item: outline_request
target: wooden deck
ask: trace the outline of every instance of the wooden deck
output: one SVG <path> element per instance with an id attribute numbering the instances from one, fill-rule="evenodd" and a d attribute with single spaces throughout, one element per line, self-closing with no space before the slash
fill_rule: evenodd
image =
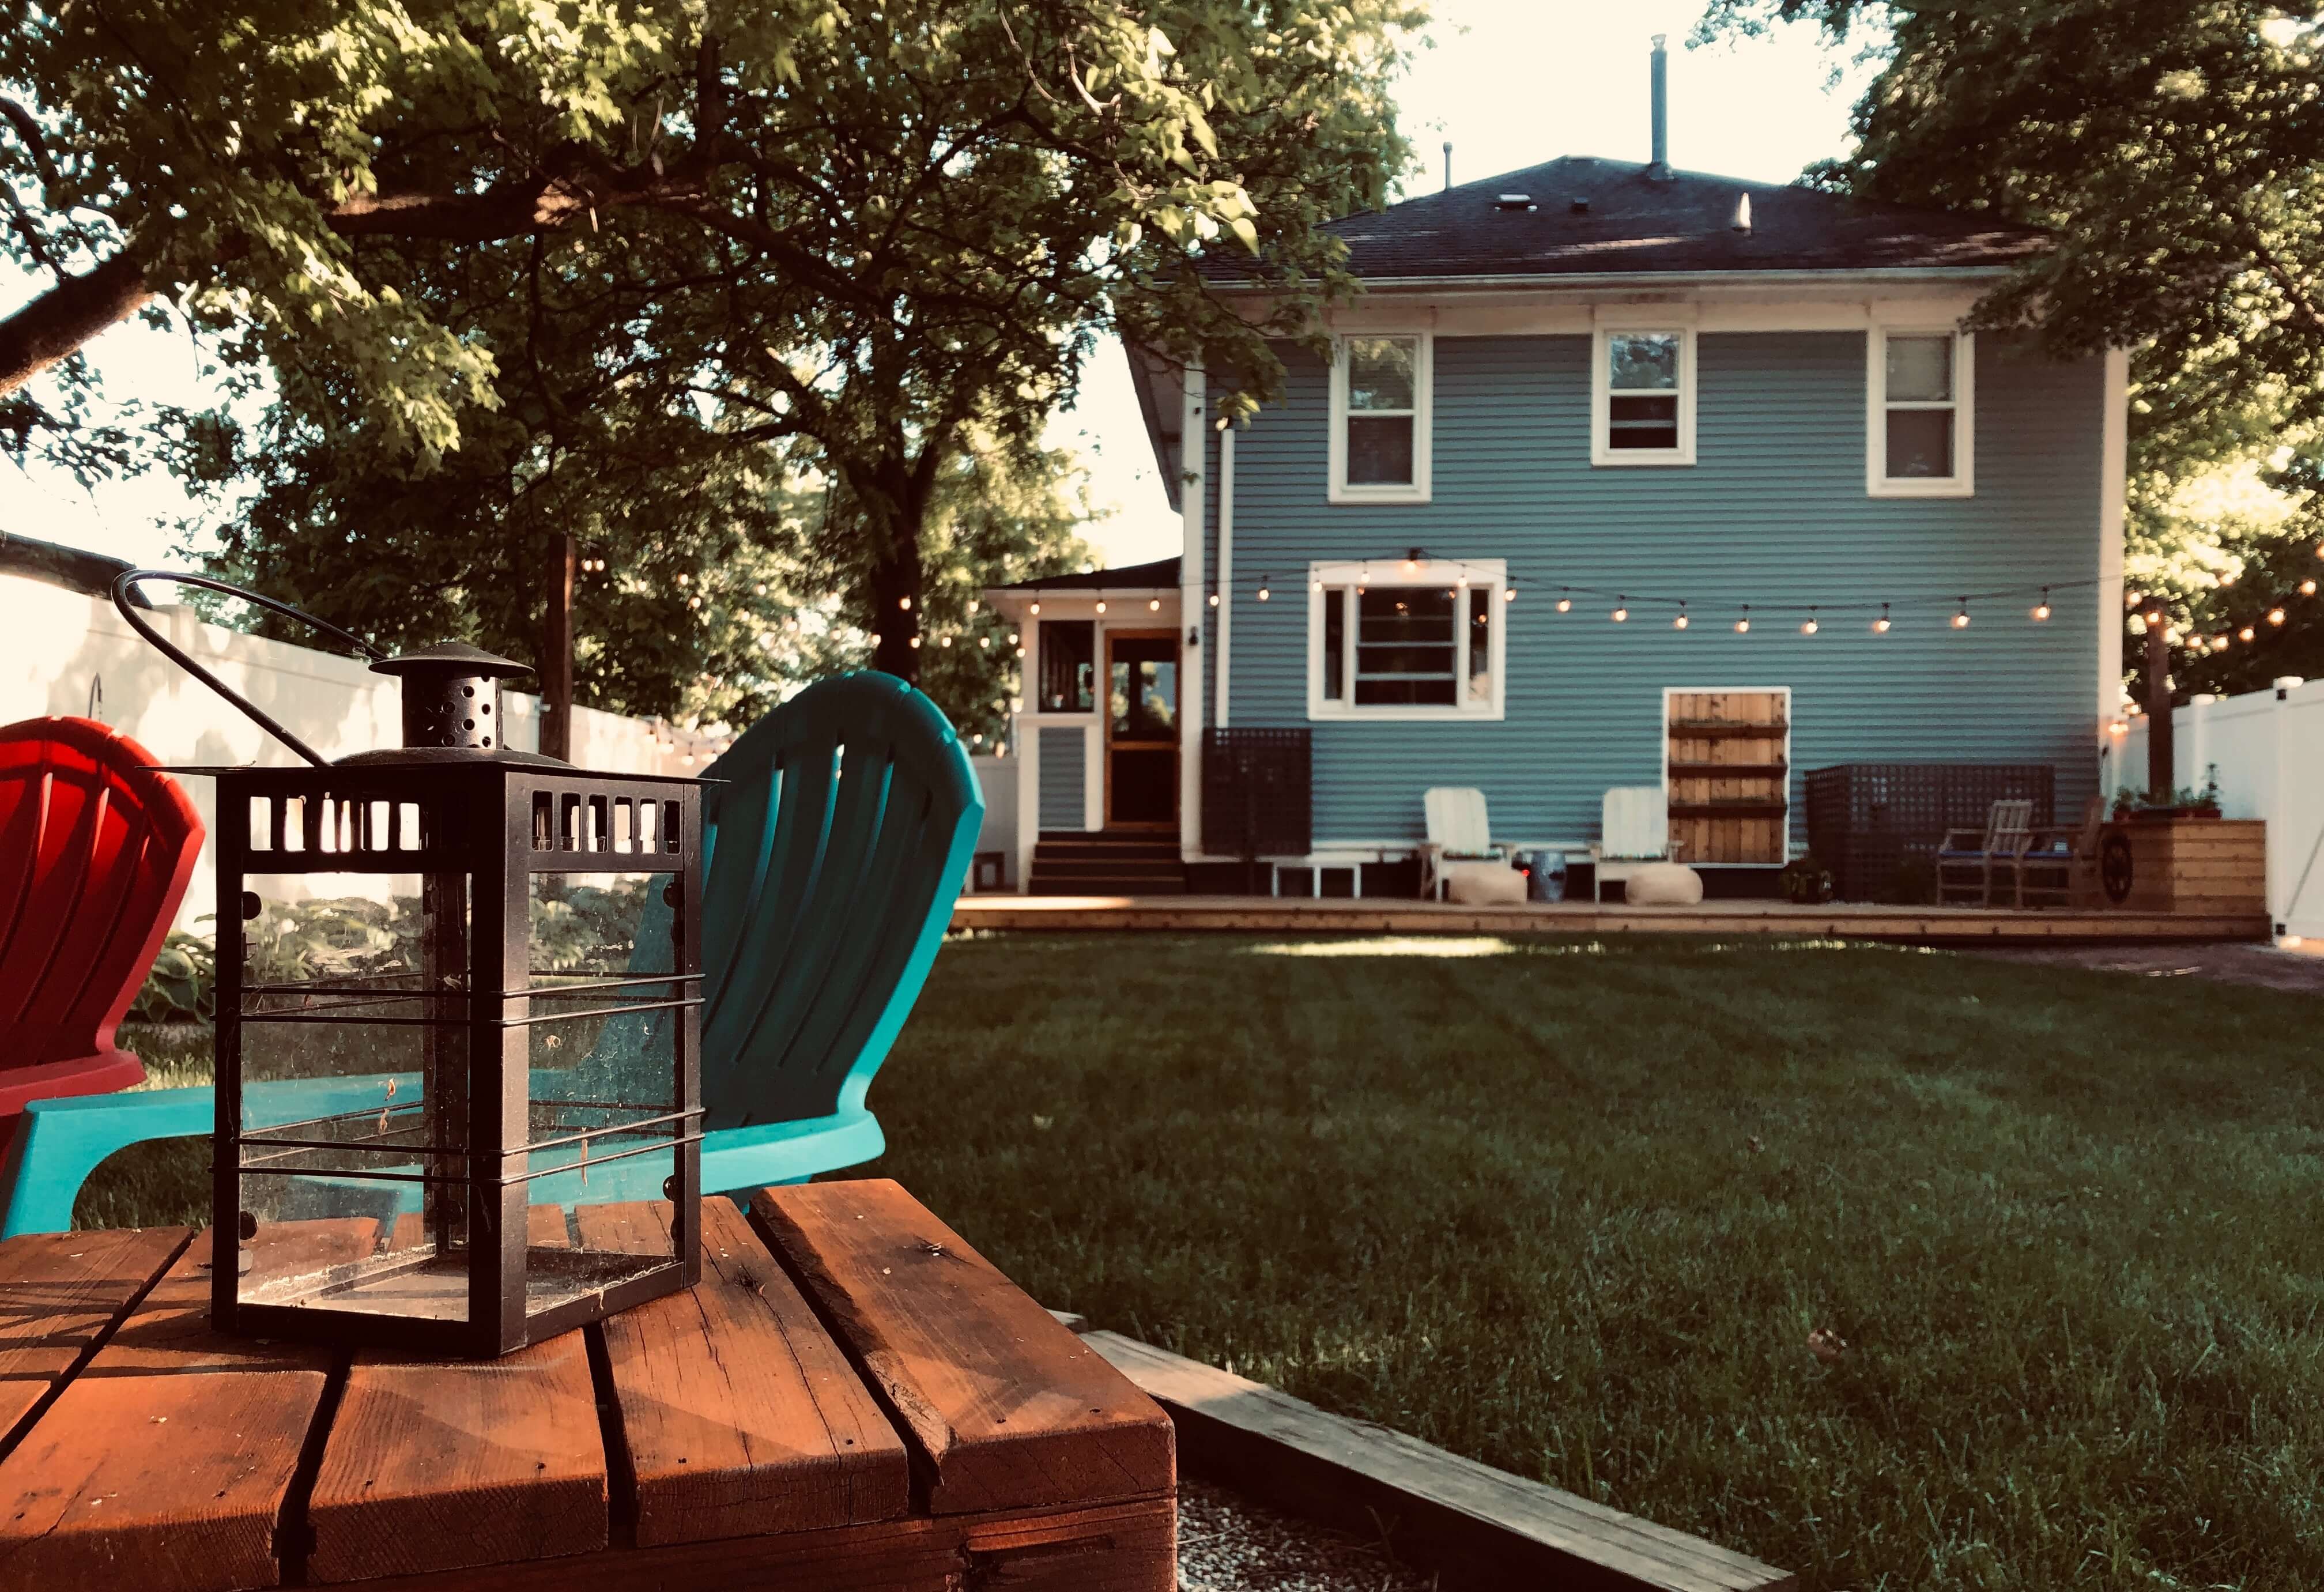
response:
<path id="1" fill-rule="evenodd" d="M 1759 901 L 1711 901 L 1689 907 L 1565 903 L 1479 907 L 1407 899 L 1235 897 L 1031 897 L 1010 894 L 963 897 L 954 910 L 953 928 L 1057 932 L 1118 931 L 1397 934 L 1671 934 L 1838 938 L 1913 944 L 2044 943 L 2123 943 L 2265 940 L 2272 927 L 2264 913 L 2174 913 L 1895 906 L 1844 903 L 1806 906 Z"/>

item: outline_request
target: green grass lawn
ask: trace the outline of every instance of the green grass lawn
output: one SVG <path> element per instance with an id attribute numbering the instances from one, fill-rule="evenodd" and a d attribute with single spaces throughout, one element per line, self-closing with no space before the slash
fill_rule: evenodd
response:
<path id="1" fill-rule="evenodd" d="M 1421 954 L 1356 954 L 1360 943 L 1114 935 L 985 937 L 951 943 L 872 1096 L 891 1143 L 876 1171 L 897 1177 L 1044 1302 L 1797 1570 L 1816 1589 L 2324 1587 L 2323 1098 L 2314 1043 L 2324 1010 L 2310 996 L 1849 946 L 1654 941 L 1420 942 Z M 109 1164 L 83 1208 L 107 1221 L 163 1219 L 199 1206 L 204 1146 L 184 1160 Z M 1820 1325 L 1850 1344 L 1828 1366 L 1805 1347 Z"/>

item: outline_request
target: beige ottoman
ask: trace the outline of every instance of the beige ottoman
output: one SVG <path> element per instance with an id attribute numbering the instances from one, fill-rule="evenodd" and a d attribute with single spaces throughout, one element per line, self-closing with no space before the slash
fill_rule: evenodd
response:
<path id="1" fill-rule="evenodd" d="M 1451 902 L 1462 905 L 1524 905 L 1526 898 L 1526 876 L 1503 861 L 1469 861 L 1445 863 L 1446 894 Z"/>
<path id="2" fill-rule="evenodd" d="M 1653 862 L 1636 867 L 1627 877 L 1627 901 L 1632 905 L 1660 905 L 1690 906 L 1701 903 L 1705 890 L 1701 874 L 1690 867 L 1674 862 Z"/>

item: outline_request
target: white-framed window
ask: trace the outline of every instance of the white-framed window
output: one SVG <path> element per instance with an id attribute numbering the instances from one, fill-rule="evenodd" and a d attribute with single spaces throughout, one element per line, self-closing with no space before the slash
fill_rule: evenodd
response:
<path id="1" fill-rule="evenodd" d="M 1593 356 L 1592 464 L 1598 465 L 1691 465 L 1695 462 L 1696 348 L 1692 327 L 1603 327 L 1596 332 Z"/>
<path id="2" fill-rule="evenodd" d="M 1871 496 L 1966 497 L 1973 494 L 1973 396 L 1974 349 L 1973 336 L 1948 327 L 1875 327 L 1868 336 L 1868 491 Z"/>
<path id="3" fill-rule="evenodd" d="M 1370 563 L 1320 563 L 1309 566 L 1308 693 L 1310 720 L 1499 720 L 1504 718 L 1506 632 L 1511 605 L 1507 602 L 1505 561 L 1389 560 Z"/>
<path id="4" fill-rule="evenodd" d="M 1430 496 L 1433 399 L 1433 338 L 1426 333 L 1350 334 L 1335 339 L 1331 383 L 1329 458 L 1329 501 L 1335 503 L 1426 502 Z"/>

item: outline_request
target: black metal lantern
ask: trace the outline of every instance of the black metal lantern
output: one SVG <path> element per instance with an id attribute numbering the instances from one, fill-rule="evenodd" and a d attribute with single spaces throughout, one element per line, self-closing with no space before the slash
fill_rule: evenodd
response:
<path id="1" fill-rule="evenodd" d="M 225 1331 L 456 1355 L 495 1356 L 696 1283 L 699 1273 L 700 781 L 589 772 L 503 744 L 499 682 L 524 668 L 467 646 L 444 644 L 392 658 L 284 605 L 202 577 L 133 570 L 115 584 L 115 603 L 139 631 L 300 752 L 312 767 L 202 768 L 218 779 L 216 1222 L 241 1237 L 240 1265 L 213 1272 L 214 1321 Z M 327 761 L 151 630 L 129 605 L 139 579 L 166 579 L 226 591 L 328 630 L 401 680 L 404 746 Z"/>

